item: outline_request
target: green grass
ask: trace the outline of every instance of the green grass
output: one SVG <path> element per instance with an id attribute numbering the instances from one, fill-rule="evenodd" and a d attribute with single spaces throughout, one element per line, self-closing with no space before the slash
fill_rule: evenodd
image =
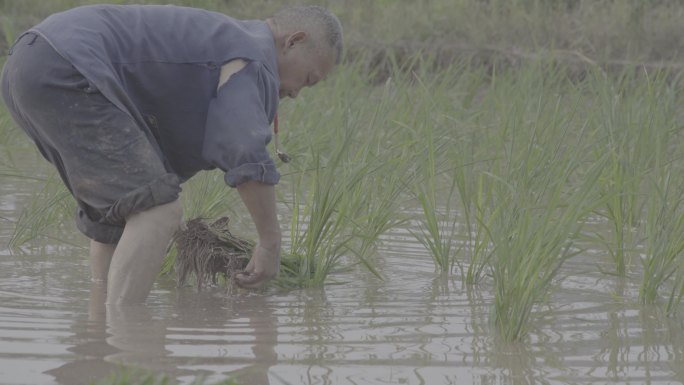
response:
<path id="1" fill-rule="evenodd" d="M 660 65 L 681 66 L 684 44 L 679 37 L 684 33 L 680 20 L 684 10 L 684 4 L 675 0 L 616 1 L 612 0 L 424 0 L 420 1 L 404 0 L 286 0 L 277 2 L 238 0 L 233 1 L 213 0 L 117 0 L 112 3 L 175 4 L 206 8 L 244 18 L 261 18 L 288 4 L 318 4 L 330 7 L 338 15 L 345 26 L 349 50 L 355 57 L 370 51 L 374 53 L 371 62 L 382 58 L 385 53 L 399 52 L 403 55 L 418 51 L 430 52 L 444 63 L 450 63 L 454 57 L 464 58 L 471 57 L 489 64 L 494 57 L 514 63 L 528 60 L 541 51 L 565 61 L 573 68 L 584 68 L 589 63 L 598 63 L 609 68 L 622 67 L 625 63 L 644 62 L 652 68 Z M 32 0 L 5 0 L 0 3 L 1 42 L 8 44 L 19 33 L 52 13 L 80 5 L 100 2 L 95 0 L 56 0 L 52 1 Z"/>
<path id="2" fill-rule="evenodd" d="M 64 186 L 56 173 L 52 173 L 39 190 L 33 191 L 27 206 L 23 208 L 14 225 L 14 231 L 8 241 L 9 248 L 16 251 L 37 245 L 45 244 L 45 238 L 50 242 L 66 243 L 67 241 L 59 237 L 59 229 L 63 223 L 73 218 L 76 208 L 75 203 L 68 191 Z"/>
<path id="3" fill-rule="evenodd" d="M 647 304 L 657 303 L 661 300 L 664 290 L 666 293 L 668 314 L 673 314 L 677 312 L 677 305 L 681 302 L 682 284 L 681 278 L 684 265 L 684 217 L 684 180 L 681 176 L 682 167 L 667 167 L 655 177 L 653 191 L 648 198 L 647 220 L 645 222 L 644 254 L 641 259 L 643 269 L 642 280 L 639 292 L 639 298 L 642 303 Z M 667 283 L 672 287 L 665 291 Z"/>
<path id="4" fill-rule="evenodd" d="M 599 100 L 597 107 L 592 113 L 591 124 L 597 127 L 595 151 L 597 158 L 609 154 L 609 164 L 601 178 L 602 195 L 606 198 L 606 206 L 598 210 L 598 214 L 606 218 L 612 225 L 612 236 L 608 238 L 599 237 L 607 246 L 616 267 L 615 274 L 623 276 L 627 273 L 635 247 L 634 233 L 640 222 L 644 204 L 645 182 L 647 175 L 655 171 L 656 165 L 663 165 L 666 157 L 672 156 L 668 147 L 678 131 L 674 120 L 676 104 L 673 91 L 667 91 L 667 73 L 656 73 L 653 78 L 638 70 L 621 72 L 615 79 L 608 78 L 602 74 L 593 78 L 592 89 Z"/>
<path id="5" fill-rule="evenodd" d="M 550 66 L 543 62 L 517 72 L 515 76 L 508 76 L 509 71 L 503 71 L 491 86 L 497 97 L 486 103 L 493 122 L 491 133 L 483 135 L 486 139 L 483 143 L 494 156 L 493 160 L 480 166 L 479 175 L 472 183 L 479 183 L 476 196 L 470 193 L 475 221 L 479 226 L 481 244 L 487 244 L 485 255 L 491 271 L 495 295 L 491 323 L 502 341 L 516 341 L 525 336 L 533 318 L 533 309 L 547 299 L 554 281 L 561 278 L 558 273 L 564 262 L 576 254 L 575 242 L 582 228 L 582 221 L 598 201 L 595 185 L 603 165 L 599 160 L 585 168 L 583 153 L 589 146 L 587 140 L 590 130 L 584 117 L 579 113 L 581 98 L 570 91 L 575 87 Z M 543 73 L 543 78 L 534 74 Z"/>
<path id="6" fill-rule="evenodd" d="M 313 154 L 312 174 L 308 179 L 301 178 L 292 191 L 293 200 L 290 227 L 291 236 L 290 249 L 283 257 L 283 267 L 279 281 L 280 285 L 298 287 L 321 286 L 328 276 L 342 268 L 342 260 L 345 255 L 358 257 L 360 263 L 375 271 L 365 257 L 377 239 L 385 230 L 391 219 L 387 222 L 377 222 L 377 219 L 388 218 L 383 202 L 373 208 L 378 217 L 371 221 L 367 221 L 365 226 L 359 225 L 364 220 L 358 220 L 355 215 L 361 211 L 361 207 L 368 209 L 367 197 L 359 193 L 369 175 L 374 173 L 373 164 L 347 162 L 345 156 L 350 145 L 351 137 L 339 137 L 337 149 L 333 150 L 331 158 L 326 161 L 318 150 L 312 150 Z M 361 241 L 360 247 L 354 252 L 354 243 Z"/>
<path id="7" fill-rule="evenodd" d="M 420 232 L 413 234 L 425 247 L 430 253 L 437 267 L 444 272 L 452 272 L 458 262 L 456 256 L 460 248 L 457 238 L 459 234 L 458 228 L 459 218 L 452 203 L 456 189 L 455 178 L 444 198 L 439 197 L 440 193 L 437 189 L 435 155 L 436 150 L 428 132 L 427 157 L 428 166 L 424 169 L 428 175 L 424 182 L 417 185 L 416 199 L 422 211 Z"/>

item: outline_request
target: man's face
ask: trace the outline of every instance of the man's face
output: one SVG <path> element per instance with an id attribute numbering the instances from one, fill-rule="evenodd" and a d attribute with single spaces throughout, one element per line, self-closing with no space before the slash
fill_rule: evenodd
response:
<path id="1" fill-rule="evenodd" d="M 303 87 L 311 87 L 320 81 L 325 79 L 334 66 L 334 58 L 327 54 L 308 48 L 306 39 L 309 37 L 302 32 L 298 32 L 290 37 L 286 43 L 286 47 L 282 52 L 279 58 L 279 64 L 280 90 L 279 95 L 281 99 L 287 97 L 295 98 Z"/>

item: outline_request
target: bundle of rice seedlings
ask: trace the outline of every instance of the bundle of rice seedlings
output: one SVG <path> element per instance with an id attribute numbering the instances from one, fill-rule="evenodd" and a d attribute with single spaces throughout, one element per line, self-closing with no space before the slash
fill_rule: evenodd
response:
<path id="1" fill-rule="evenodd" d="M 183 286 L 191 276 L 195 276 L 197 289 L 201 290 L 203 285 L 217 285 L 220 277 L 229 278 L 233 272 L 244 270 L 246 266 L 254 246 L 253 242 L 233 236 L 228 229 L 229 217 L 222 217 L 207 225 L 202 218 L 196 218 L 187 222 L 185 227 L 176 233 L 174 240 L 177 251 L 174 268 L 176 272 L 178 285 Z"/>

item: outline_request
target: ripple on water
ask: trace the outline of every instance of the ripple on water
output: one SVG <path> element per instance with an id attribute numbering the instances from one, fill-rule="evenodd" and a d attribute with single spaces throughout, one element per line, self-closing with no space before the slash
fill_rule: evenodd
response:
<path id="1" fill-rule="evenodd" d="M 456 384 L 571 383 L 594 384 L 637 383 L 668 384 L 681 379 L 684 355 L 682 326 L 654 310 L 632 303 L 636 288 L 633 282 L 622 282 L 600 274 L 593 264 L 573 260 L 562 269 L 564 278 L 555 288 L 549 304 L 534 310 L 543 317 L 532 326 L 530 336 L 520 344 L 505 347 L 495 342 L 487 319 L 493 296 L 489 281 L 474 287 L 464 287 L 457 276 L 441 277 L 428 253 L 407 231 L 388 234 L 376 260 L 385 278 L 381 281 L 361 269 L 338 276 L 344 284 L 290 292 L 240 293 L 227 294 L 222 289 L 198 293 L 160 281 L 145 307 L 109 312 L 108 318 L 89 307 L 88 267 L 81 252 L 59 250 L 57 254 L 44 257 L 3 256 L 0 260 L 0 384 L 85 384 L 122 363 L 173 374 L 184 383 L 190 383 L 196 374 L 205 374 L 211 381 L 234 375 L 253 385 L 298 384 Z"/>

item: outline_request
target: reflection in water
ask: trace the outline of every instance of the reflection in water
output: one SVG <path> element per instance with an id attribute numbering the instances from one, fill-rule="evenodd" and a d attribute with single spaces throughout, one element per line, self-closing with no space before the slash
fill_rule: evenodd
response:
<path id="1" fill-rule="evenodd" d="M 123 366 L 142 369 L 154 373 L 165 373 L 182 380 L 186 378 L 191 381 L 201 374 L 216 381 L 228 378 L 235 379 L 239 384 L 270 385 L 268 369 L 278 361 L 275 347 L 277 340 L 277 330 L 275 318 L 263 295 L 239 295 L 228 298 L 206 293 L 179 292 L 172 321 L 155 317 L 151 307 L 143 305 L 115 306 L 104 304 L 106 288 L 99 284 L 93 284 L 90 294 L 88 314 L 88 321 L 74 324 L 76 345 L 68 349 L 80 358 L 45 372 L 55 378 L 57 384 L 68 385 L 90 384 L 109 375 Z M 184 355 L 183 343 L 200 348 L 207 359 Z M 240 348 L 246 341 L 252 355 L 245 354 L 245 350 Z M 239 325 L 240 333 L 235 332 L 233 325 Z M 232 367 L 240 367 L 234 370 L 225 370 Z M 213 364 L 214 370 L 207 370 Z"/>
<path id="2" fill-rule="evenodd" d="M 344 284 L 317 289 L 260 293 L 212 291 L 202 293 L 158 285 L 146 307 L 106 308 L 102 290 L 87 281 L 87 262 L 74 256 L 38 256 L 31 260 L 12 256 L 0 259 L 0 383 L 15 385 L 82 385 L 107 376 L 122 363 L 169 375 L 188 385 L 199 375 L 205 375 L 209 383 L 235 377 L 242 384 L 430 384 L 567 384 L 646 383 L 662 385 L 684 380 L 684 345 L 681 318 L 669 319 L 650 309 L 620 298 L 633 298 L 634 284 L 615 290 L 610 279 L 569 266 L 574 272 L 549 299 L 553 306 L 544 306 L 545 317 L 531 328 L 531 336 L 518 346 L 500 346 L 493 339 L 487 316 L 493 296 L 486 284 L 466 287 L 455 277 L 436 276 L 430 259 L 410 255 L 401 246 L 396 253 L 387 253 L 379 269 L 386 273 L 383 281 L 363 275 L 363 270 L 336 275 Z"/>
<path id="3" fill-rule="evenodd" d="M 144 305 L 129 305 L 125 306 L 115 305 L 106 305 L 107 334 L 106 342 L 119 351 L 104 357 L 105 361 L 128 366 L 138 366 L 144 362 L 144 369 L 156 372 L 164 372 L 167 368 L 163 359 L 170 352 L 165 349 L 166 323 L 162 320 L 154 320 L 150 308 Z"/>
<path id="4" fill-rule="evenodd" d="M 669 362 L 670 369 L 675 373 L 675 377 L 679 382 L 684 383 L 684 320 L 680 319 L 668 319 L 667 326 L 667 332 L 665 338 L 671 342 L 672 350 L 672 355 L 666 358 Z"/>
<path id="5" fill-rule="evenodd" d="M 70 361 L 59 367 L 44 372 L 53 376 L 58 384 L 68 384 L 73 385 L 90 384 L 107 376 L 116 369 L 116 366 L 105 361 L 104 358 L 119 351 L 105 341 L 108 336 L 104 310 L 105 290 L 105 285 L 95 283 L 90 289 L 89 309 L 90 313 L 87 321 L 75 322 L 73 326 L 75 345 L 67 349 L 78 357 L 78 360 Z"/>
<path id="6" fill-rule="evenodd" d="M 275 347 L 278 341 L 277 321 L 269 301 L 269 297 L 261 294 L 243 293 L 228 295 L 220 291 L 216 293 L 197 293 L 184 291 L 178 293 L 176 326 L 169 331 L 174 333 L 172 344 L 187 343 L 205 347 L 202 357 L 206 357 L 194 364 L 186 365 L 189 369 L 195 366 L 200 369 L 205 368 L 219 373 L 235 380 L 241 384 L 269 385 L 269 368 L 277 362 Z M 179 348 L 176 354 L 186 354 Z M 194 361 L 194 357 L 186 357 L 190 361 Z"/>

